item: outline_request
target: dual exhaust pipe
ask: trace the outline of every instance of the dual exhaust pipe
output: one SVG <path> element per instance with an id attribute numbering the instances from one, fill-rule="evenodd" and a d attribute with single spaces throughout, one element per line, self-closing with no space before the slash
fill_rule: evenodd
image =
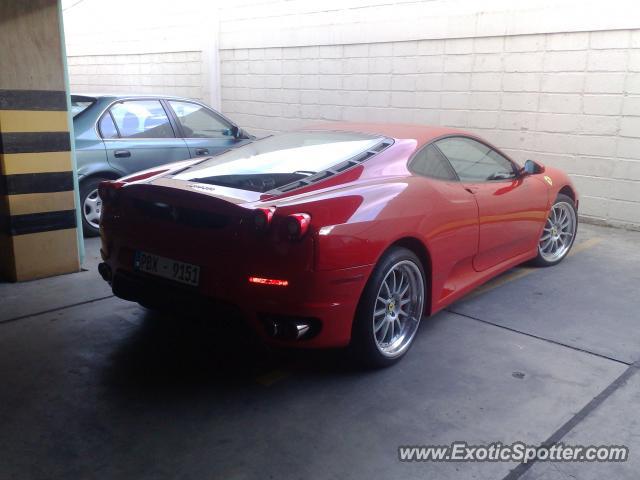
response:
<path id="1" fill-rule="evenodd" d="M 284 340 L 291 340 L 295 341 L 307 339 L 316 334 L 319 329 L 315 325 L 314 319 L 296 318 L 281 316 L 264 316 L 263 321 L 267 335 L 273 338 Z"/>

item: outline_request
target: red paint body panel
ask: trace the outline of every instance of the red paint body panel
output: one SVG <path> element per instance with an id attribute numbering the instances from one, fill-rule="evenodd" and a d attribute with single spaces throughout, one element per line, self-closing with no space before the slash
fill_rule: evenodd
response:
<path id="1" fill-rule="evenodd" d="M 519 255 L 536 248 L 541 229 L 546 219 L 549 206 L 546 184 L 533 176 L 527 176 L 509 181 L 464 184 L 473 192 L 478 205 L 479 217 L 479 239 L 478 252 L 473 263 L 475 271 L 483 271 Z"/>
<path id="2" fill-rule="evenodd" d="M 316 318 L 322 327 L 317 337 L 291 344 L 313 348 L 348 345 L 354 316 L 362 292 L 378 259 L 395 242 L 410 238 L 422 245 L 427 256 L 428 314 L 436 312 L 502 271 L 536 256 L 539 236 L 553 199 L 564 186 L 577 195 L 565 173 L 548 167 L 542 174 L 521 176 L 517 179 L 473 184 L 438 180 L 412 174 L 406 165 L 417 149 L 444 135 L 470 135 L 450 129 L 403 125 L 333 124 L 317 126 L 314 130 L 341 130 L 381 134 L 394 139 L 395 144 L 350 170 L 320 182 L 277 196 L 220 187 L 195 189 L 163 175 L 125 184 L 117 205 L 104 208 L 101 228 L 103 255 L 113 272 L 133 272 L 133 253 L 138 249 L 201 267 L 200 285 L 193 294 L 230 303 L 238 307 L 261 335 L 270 341 L 258 319 L 262 313 Z M 203 218 L 222 219 L 216 228 L 199 228 L 152 217 L 139 209 L 156 202 L 194 211 Z M 299 241 L 292 241 L 286 235 L 284 218 L 292 213 L 307 213 L 312 217 L 309 232 Z M 268 232 L 256 232 L 251 223 L 254 208 L 276 207 Z M 248 276 L 288 280 L 288 287 L 249 284 Z"/>

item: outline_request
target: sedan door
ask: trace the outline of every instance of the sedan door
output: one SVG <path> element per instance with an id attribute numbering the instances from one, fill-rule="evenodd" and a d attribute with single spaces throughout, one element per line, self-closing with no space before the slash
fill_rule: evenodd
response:
<path id="1" fill-rule="evenodd" d="M 461 136 L 443 138 L 435 143 L 449 160 L 463 185 L 474 197 L 478 205 L 479 219 L 479 237 L 478 252 L 473 262 L 474 270 L 483 271 L 536 248 L 538 239 L 547 214 L 548 200 L 547 187 L 535 177 L 519 175 L 517 166 L 504 156 L 489 146 L 474 139 Z"/>
<path id="2" fill-rule="evenodd" d="M 189 149 L 191 157 L 195 157 L 211 155 L 216 155 L 226 150 L 248 142 L 248 139 L 239 139 L 234 136 L 234 125 L 212 110 L 196 102 L 177 100 L 167 100 L 166 102 L 174 114 L 182 135 Z"/>
<path id="3" fill-rule="evenodd" d="M 114 104 L 104 113 L 99 122 L 99 130 L 105 144 L 109 163 L 116 169 L 128 174 L 167 163 L 190 158 L 189 150 L 183 139 L 178 137 L 175 132 L 168 115 L 159 99 L 136 99 L 120 101 Z"/>

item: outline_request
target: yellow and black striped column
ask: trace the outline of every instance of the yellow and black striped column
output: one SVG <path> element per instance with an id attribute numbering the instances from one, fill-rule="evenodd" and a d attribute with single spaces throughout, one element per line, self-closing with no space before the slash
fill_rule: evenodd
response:
<path id="1" fill-rule="evenodd" d="M 78 246 L 70 137 L 68 123 L 66 95 L 64 91 L 32 90 L 0 90 L 0 276 L 8 280 L 18 281 L 71 272 L 79 270 Z"/>

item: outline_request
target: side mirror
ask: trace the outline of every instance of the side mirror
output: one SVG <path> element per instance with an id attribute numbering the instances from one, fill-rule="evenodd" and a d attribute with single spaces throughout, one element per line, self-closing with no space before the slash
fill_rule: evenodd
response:
<path id="1" fill-rule="evenodd" d="M 238 138 L 241 136 L 242 132 L 242 131 L 238 126 L 234 125 L 230 128 L 231 137 L 232 135 L 234 138 Z"/>
<path id="2" fill-rule="evenodd" d="M 523 168 L 522 171 L 523 174 L 536 174 L 543 173 L 545 169 L 542 165 L 532 160 L 528 159 L 529 160 L 526 160 Z"/>

